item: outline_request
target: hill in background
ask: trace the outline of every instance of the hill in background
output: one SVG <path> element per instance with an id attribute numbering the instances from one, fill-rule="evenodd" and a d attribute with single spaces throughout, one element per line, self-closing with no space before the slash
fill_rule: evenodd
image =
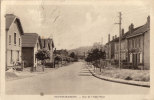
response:
<path id="1" fill-rule="evenodd" d="M 83 46 L 85 47 L 81 47 L 74 49 L 68 50 L 69 54 L 72 52 L 73 52 L 78 55 L 81 56 L 85 56 L 83 55 L 89 51 L 87 50 L 91 50 L 92 48 L 92 46 Z"/>

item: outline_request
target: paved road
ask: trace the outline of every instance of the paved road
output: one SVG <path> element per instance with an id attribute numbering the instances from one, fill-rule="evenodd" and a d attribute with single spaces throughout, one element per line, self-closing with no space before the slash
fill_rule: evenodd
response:
<path id="1" fill-rule="evenodd" d="M 111 82 L 106 81 L 98 79 L 92 76 L 86 68 L 85 64 L 82 62 L 78 62 L 71 65 L 64 67 L 62 67 L 54 71 L 36 76 L 17 80 L 9 81 L 6 82 L 6 90 L 7 94 L 24 94 L 22 95 L 29 94 L 37 94 L 39 95 L 40 93 L 56 95 L 66 95 L 70 94 L 75 95 L 97 95 L 116 94 L 146 94 L 148 93 L 150 89 L 149 88 L 134 86 L 117 83 Z"/>

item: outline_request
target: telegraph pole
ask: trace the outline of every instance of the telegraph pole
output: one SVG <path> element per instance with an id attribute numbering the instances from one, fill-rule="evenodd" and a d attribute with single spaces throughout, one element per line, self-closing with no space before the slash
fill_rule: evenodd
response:
<path id="1" fill-rule="evenodd" d="M 114 23 L 119 25 L 119 68 L 121 68 L 121 23 L 122 25 L 121 20 L 122 20 L 121 16 L 122 16 L 121 12 L 119 12 L 119 17 L 118 15 L 119 19 L 119 23 Z"/>

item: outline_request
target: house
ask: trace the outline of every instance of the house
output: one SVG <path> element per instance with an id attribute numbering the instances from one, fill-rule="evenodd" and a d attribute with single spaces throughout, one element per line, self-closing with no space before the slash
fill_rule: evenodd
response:
<path id="1" fill-rule="evenodd" d="M 50 53 L 50 59 L 48 60 L 45 61 L 47 62 L 53 63 L 54 62 L 53 53 L 54 49 L 53 51 L 54 45 L 53 39 L 49 38 L 45 39 L 41 39 L 42 50 L 43 49 L 48 50 Z"/>
<path id="2" fill-rule="evenodd" d="M 116 34 L 115 37 L 113 41 L 114 41 L 114 60 L 118 61 L 119 59 L 119 36 L 118 38 Z"/>
<path id="3" fill-rule="evenodd" d="M 35 58 L 35 54 L 36 54 L 38 50 L 40 50 L 42 46 L 41 47 L 41 43 L 40 36 L 36 33 L 24 33 L 24 35 L 22 37 L 22 60 L 23 60 L 25 65 L 23 66 L 28 67 L 36 68 L 38 63 L 38 61 L 36 57 Z"/>
<path id="4" fill-rule="evenodd" d="M 106 59 L 108 59 L 109 61 L 110 57 L 110 34 L 108 34 L 108 42 L 104 45 L 103 49 L 104 49 L 106 55 Z"/>
<path id="5" fill-rule="evenodd" d="M 132 23 L 129 29 L 129 33 L 130 32 L 127 36 L 126 39 L 127 37 L 128 45 L 128 53 L 129 63 L 132 63 L 133 68 L 139 69 L 137 68 L 144 69 L 149 69 L 150 67 L 150 18 L 148 15 L 147 20 L 147 22 L 143 25 L 139 27 L 134 31 L 133 32 L 134 28 Z"/>
<path id="6" fill-rule="evenodd" d="M 22 52 L 21 54 L 22 48 L 22 38 L 21 38 L 24 33 L 20 19 L 16 16 L 12 14 L 7 14 L 5 15 L 6 21 L 6 66 L 7 68 L 12 67 L 16 64 L 18 63 L 16 62 L 21 62 L 22 60 Z"/>

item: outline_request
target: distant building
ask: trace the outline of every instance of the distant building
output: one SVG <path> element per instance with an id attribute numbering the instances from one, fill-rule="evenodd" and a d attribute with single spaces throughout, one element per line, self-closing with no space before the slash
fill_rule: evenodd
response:
<path id="1" fill-rule="evenodd" d="M 38 50 L 40 50 L 42 46 L 41 47 L 41 43 L 40 36 L 36 33 L 24 33 L 24 35 L 22 37 L 22 60 L 24 61 L 25 67 L 35 67 L 36 69 L 38 62 L 38 61 L 36 57 L 35 58 L 35 54 L 36 54 Z"/>
<path id="2" fill-rule="evenodd" d="M 15 66 L 13 65 L 17 62 L 21 62 L 22 61 L 21 56 L 22 56 L 21 52 L 22 46 L 22 40 L 21 36 L 25 34 L 24 33 L 20 19 L 16 16 L 12 14 L 6 14 L 5 18 L 6 16 L 6 60 L 7 58 L 6 63 L 6 67 L 10 67 Z"/>
<path id="3" fill-rule="evenodd" d="M 49 62 L 53 63 L 54 61 L 53 55 L 54 49 L 53 51 L 54 45 L 53 39 L 49 38 L 45 39 L 41 39 L 42 50 L 43 49 L 48 50 L 50 53 L 50 59 L 45 61 Z"/>

